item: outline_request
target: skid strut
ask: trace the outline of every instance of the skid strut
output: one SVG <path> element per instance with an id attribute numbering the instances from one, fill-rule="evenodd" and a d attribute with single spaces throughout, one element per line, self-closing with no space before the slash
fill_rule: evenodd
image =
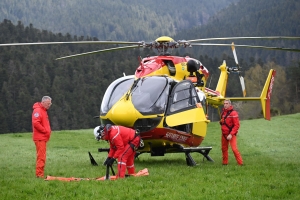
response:
<path id="1" fill-rule="evenodd" d="M 201 154 L 209 161 L 214 162 L 212 158 L 208 155 L 210 151 L 213 148 L 211 147 L 189 147 L 187 148 L 182 148 L 182 151 L 185 152 L 186 160 L 188 166 L 195 166 L 196 164 L 196 163 L 192 157 L 190 153 L 193 152 L 197 152 Z"/>

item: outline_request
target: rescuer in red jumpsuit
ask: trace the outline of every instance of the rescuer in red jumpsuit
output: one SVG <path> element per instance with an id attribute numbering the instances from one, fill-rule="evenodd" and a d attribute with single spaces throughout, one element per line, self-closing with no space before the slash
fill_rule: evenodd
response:
<path id="1" fill-rule="evenodd" d="M 234 110 L 230 100 L 226 99 L 225 101 L 224 99 L 224 106 L 223 111 L 221 114 L 221 118 L 220 122 L 222 134 L 222 140 L 221 138 L 222 144 L 222 155 L 223 159 L 221 164 L 226 165 L 228 164 L 228 144 L 230 144 L 238 165 L 243 165 L 243 161 L 240 153 L 237 146 L 237 134 L 240 126 L 238 113 Z"/>
<path id="2" fill-rule="evenodd" d="M 41 102 L 38 102 L 34 103 L 33 107 L 32 118 L 33 140 L 35 144 L 36 148 L 36 177 L 41 178 L 45 177 L 44 176 L 44 170 L 46 159 L 46 143 L 49 141 L 51 133 L 51 129 L 47 111 L 50 107 L 52 103 L 51 102 L 52 99 L 48 96 L 44 96 Z"/>
<path id="3" fill-rule="evenodd" d="M 122 126 L 119 126 L 108 124 L 104 126 L 103 125 L 99 127 L 99 137 L 95 139 L 100 139 L 105 140 L 110 142 L 110 148 L 107 159 L 105 160 L 104 165 L 111 166 L 115 162 L 116 158 L 118 162 L 118 171 L 117 178 L 125 178 L 126 168 L 129 175 L 133 175 L 135 172 L 134 162 L 135 156 L 135 152 L 140 145 L 140 140 L 141 140 L 138 129 L 136 130 Z"/>

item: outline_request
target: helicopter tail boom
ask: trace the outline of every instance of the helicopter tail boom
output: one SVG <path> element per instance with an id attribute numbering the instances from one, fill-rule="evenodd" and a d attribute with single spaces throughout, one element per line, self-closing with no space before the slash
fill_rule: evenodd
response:
<path id="1" fill-rule="evenodd" d="M 273 86 L 276 73 L 277 72 L 273 69 L 272 68 L 269 72 L 269 73 L 262 91 L 260 97 L 253 97 L 235 98 L 236 97 L 228 98 L 232 101 L 260 101 L 261 103 L 263 114 L 263 115 L 266 120 L 270 120 L 271 119 L 270 106 L 271 93 L 272 93 Z"/>

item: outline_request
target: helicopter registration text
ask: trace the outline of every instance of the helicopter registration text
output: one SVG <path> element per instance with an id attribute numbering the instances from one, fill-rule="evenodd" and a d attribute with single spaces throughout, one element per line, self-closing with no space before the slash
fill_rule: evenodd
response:
<path id="1" fill-rule="evenodd" d="M 174 141 L 179 142 L 185 142 L 188 138 L 188 137 L 172 133 L 168 132 L 166 134 L 166 138 L 169 138 Z"/>

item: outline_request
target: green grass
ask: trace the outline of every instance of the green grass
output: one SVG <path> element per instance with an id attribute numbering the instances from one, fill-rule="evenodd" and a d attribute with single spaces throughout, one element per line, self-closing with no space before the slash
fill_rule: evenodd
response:
<path id="1" fill-rule="evenodd" d="M 194 167 L 188 167 L 185 162 L 184 154 L 168 154 L 163 157 L 153 157 L 143 153 L 135 163 L 137 170 L 148 168 L 150 176 L 112 181 L 84 181 L 74 182 L 46 181 L 35 178 L 35 147 L 31 137 L 31 133 L 17 134 L 0 134 L 0 199 L 141 199 L 249 199 L 300 199 L 300 156 L 299 152 L 300 142 L 299 130 L 300 114 L 295 114 L 277 117 L 273 117 L 271 121 L 261 119 L 241 121 L 241 126 L 238 138 L 238 145 L 246 166 L 238 167 L 230 150 L 228 166 L 222 166 L 221 161 L 220 138 L 220 128 L 218 123 L 209 124 L 208 133 L 202 145 L 214 147 L 209 154 L 215 162 L 203 161 L 203 155 L 196 153 L 191 154 L 198 164 Z M 92 153 L 98 164 L 102 164 L 106 157 L 105 153 L 98 153 L 97 148 L 102 147 L 107 147 L 107 143 L 95 141 L 91 130 L 63 131 L 57 131 L 53 132 L 47 151 L 46 175 L 69 177 L 87 177 L 92 178 L 104 176 L 106 168 L 102 166 L 92 166 L 89 161 L 88 150 Z"/>

